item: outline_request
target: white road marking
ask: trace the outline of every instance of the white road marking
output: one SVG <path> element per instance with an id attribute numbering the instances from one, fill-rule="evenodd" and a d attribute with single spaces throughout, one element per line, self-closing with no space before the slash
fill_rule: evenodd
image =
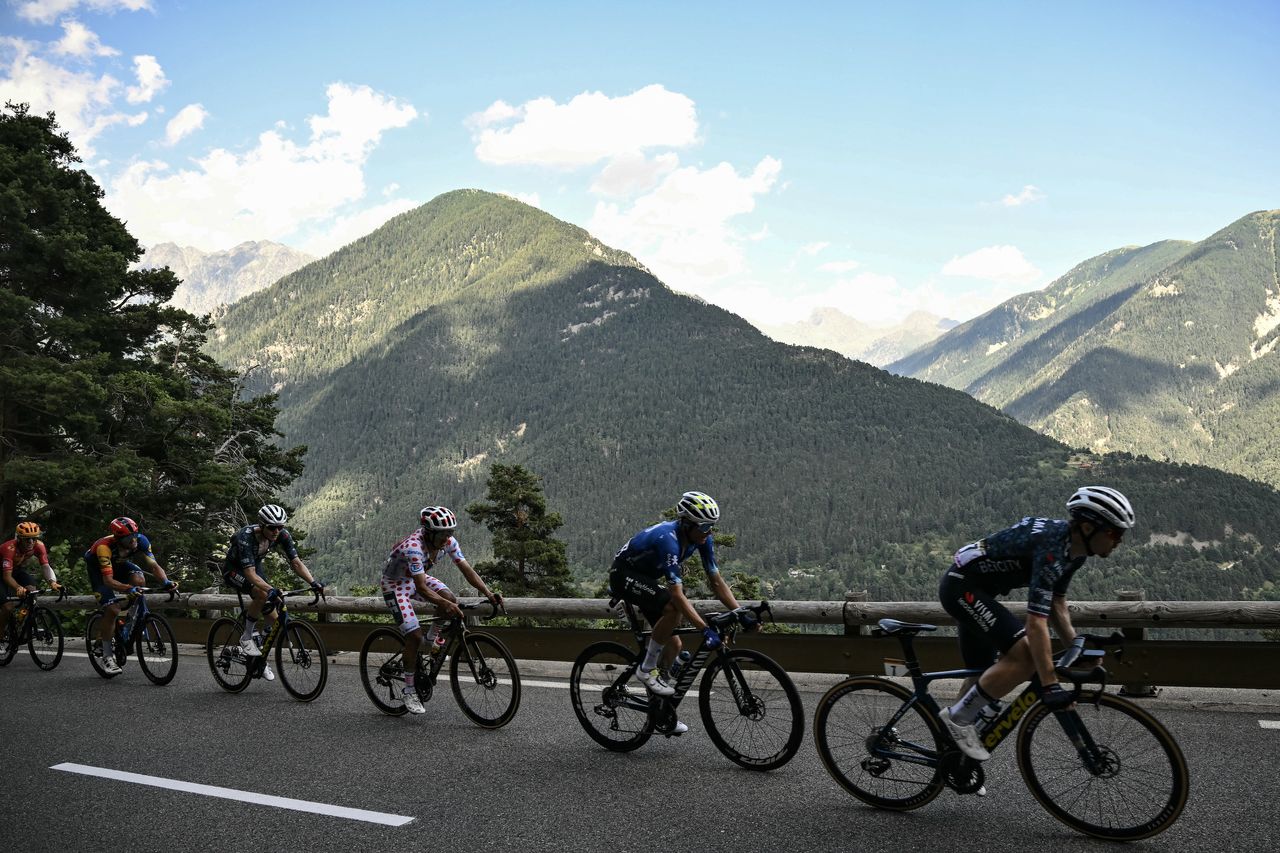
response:
<path id="1" fill-rule="evenodd" d="M 1280 720 L 1259 720 L 1260 727 L 1266 729 L 1280 729 Z"/>
<path id="2" fill-rule="evenodd" d="M 275 796 L 252 792 L 188 782 L 72 763 L 62 763 L 51 767 L 50 769 L 162 788 L 251 803 L 393 826 L 402 826 L 416 818 Z"/>

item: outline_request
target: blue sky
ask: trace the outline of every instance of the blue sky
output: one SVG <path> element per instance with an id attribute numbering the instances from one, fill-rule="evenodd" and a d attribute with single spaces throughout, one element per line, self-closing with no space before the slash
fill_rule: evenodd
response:
<path id="1" fill-rule="evenodd" d="M 515 195 L 634 254 L 668 283 L 758 320 L 794 320 L 825 304 L 870 322 L 891 322 L 918 308 L 965 320 L 1014 294 L 1043 286 L 1076 263 L 1112 248 L 1170 238 L 1200 240 L 1251 210 L 1280 208 L 1280 95 L 1280 3 L 1252 3 L 507 3 L 270 3 L 145 0 L 0 0 L 0 97 L 56 110 L 116 213 L 145 245 L 167 240 L 215 251 L 249 239 L 272 239 L 321 255 L 444 191 L 473 186 Z"/>

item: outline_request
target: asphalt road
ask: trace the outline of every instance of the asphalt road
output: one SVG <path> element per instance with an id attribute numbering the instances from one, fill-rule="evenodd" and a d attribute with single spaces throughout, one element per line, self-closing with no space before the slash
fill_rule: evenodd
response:
<path id="1" fill-rule="evenodd" d="M 378 713 L 364 696 L 355 666 L 334 664 L 324 695 L 307 706 L 290 699 L 278 683 L 255 682 L 242 695 L 225 694 L 214 685 L 202 657 L 184 656 L 175 682 L 161 689 L 147 684 L 135 665 L 110 683 L 95 676 L 83 656 L 68 656 L 53 673 L 37 671 L 24 652 L 0 673 L 3 793 L 0 797 L 0 833 L 12 850 L 443 850 L 765 850 L 769 851 L 1115 849 L 1064 828 L 1037 805 L 1018 776 L 1010 740 L 988 765 L 987 798 L 946 793 L 917 812 L 892 814 L 865 807 L 839 789 L 820 766 L 808 728 L 818 693 L 805 689 L 806 739 L 799 755 L 782 769 L 765 775 L 741 769 L 724 759 L 707 738 L 692 702 L 682 707 L 692 731 L 678 739 L 656 737 L 634 754 L 617 755 L 597 747 L 578 727 L 558 667 L 527 665 L 521 709 L 511 724 L 497 732 L 477 729 L 460 713 L 447 689 L 438 691 L 422 717 L 391 718 Z M 1280 728 L 1263 728 L 1259 720 L 1280 720 L 1280 706 L 1193 707 L 1189 702 L 1161 701 L 1151 706 L 1182 744 L 1193 774 L 1190 802 L 1177 825 L 1142 846 L 1163 851 L 1199 851 L 1220 848 L 1264 850 L 1280 847 Z M 411 817 L 411 823 L 394 827 L 92 777 L 50 769 L 65 762 Z"/>

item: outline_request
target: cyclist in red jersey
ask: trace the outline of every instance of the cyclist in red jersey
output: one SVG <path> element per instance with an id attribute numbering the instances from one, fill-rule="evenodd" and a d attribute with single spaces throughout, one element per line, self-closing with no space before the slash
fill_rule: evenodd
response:
<path id="1" fill-rule="evenodd" d="M 49 562 L 47 548 L 40 540 L 43 531 L 35 521 L 25 521 L 17 525 L 14 538 L 0 545 L 0 573 L 3 579 L 3 587 L 0 591 L 9 596 L 20 596 L 27 592 L 35 592 L 37 588 L 32 577 L 22 567 L 34 559 L 40 563 L 45 578 L 56 591 L 62 589 Z M 11 614 L 18 601 L 9 601 L 0 607 L 0 644 L 7 642 L 6 628 Z"/>

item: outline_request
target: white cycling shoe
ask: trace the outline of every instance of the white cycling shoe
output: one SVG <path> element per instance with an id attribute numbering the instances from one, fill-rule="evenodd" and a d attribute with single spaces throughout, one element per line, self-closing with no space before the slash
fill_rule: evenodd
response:
<path id="1" fill-rule="evenodd" d="M 262 673 L 262 678 L 269 682 L 275 680 L 275 674 L 269 665 L 264 665 Z"/>
<path id="2" fill-rule="evenodd" d="M 669 697 L 674 695 L 675 689 L 665 681 L 657 667 L 650 670 L 637 670 L 636 677 L 650 692 L 658 696 Z"/>
<path id="3" fill-rule="evenodd" d="M 982 743 L 975 725 L 964 726 L 952 721 L 950 714 L 950 708 L 944 708 L 939 715 L 956 744 L 963 753 L 976 761 L 983 762 L 991 757 L 989 752 Z"/>
<path id="4" fill-rule="evenodd" d="M 413 714 L 421 714 L 425 713 L 425 708 L 419 696 L 414 688 L 405 687 L 402 694 L 402 698 L 407 710 Z"/>
<path id="5" fill-rule="evenodd" d="M 247 657 L 256 657 L 261 656 L 261 652 L 256 643 L 251 637 L 247 639 L 242 639 L 240 643 L 240 651 Z"/>

